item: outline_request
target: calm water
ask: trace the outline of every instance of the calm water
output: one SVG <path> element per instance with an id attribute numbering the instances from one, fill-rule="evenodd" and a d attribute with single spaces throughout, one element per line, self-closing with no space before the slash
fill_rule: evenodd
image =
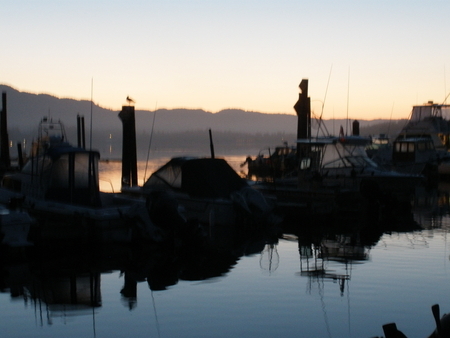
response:
<path id="1" fill-rule="evenodd" d="M 448 187 L 443 185 L 440 191 L 418 193 L 414 214 L 401 215 L 382 223 L 362 221 L 336 224 L 323 220 L 311 225 L 302 220 L 286 226 L 284 235 L 280 238 L 265 236 L 244 239 L 224 233 L 216 239 L 215 246 L 196 250 L 196 243 L 186 243 L 179 251 L 145 248 L 98 248 L 89 252 L 76 247 L 36 254 L 26 259 L 2 257 L 0 277 L 0 325 L 2 337 L 295 337 L 371 337 L 383 335 L 382 325 L 393 321 L 409 337 L 426 337 L 435 328 L 430 306 L 439 302 L 442 312 L 450 312 L 449 216 Z M 120 163 L 102 164 L 102 189 L 119 191 L 120 186 Z M 230 162 L 237 171 L 243 158 L 229 157 Z M 147 176 L 166 159 L 152 162 Z M 139 169 L 142 179 L 146 164 L 140 164 Z M 89 307 L 92 299 L 99 306 Z"/>

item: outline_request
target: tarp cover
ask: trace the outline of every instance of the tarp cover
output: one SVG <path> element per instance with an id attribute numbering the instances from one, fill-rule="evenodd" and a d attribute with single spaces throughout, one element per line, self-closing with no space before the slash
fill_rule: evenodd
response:
<path id="1" fill-rule="evenodd" d="M 248 185 L 228 164 L 225 160 L 221 159 L 205 158 L 190 158 L 182 157 L 180 158 L 174 158 L 154 173 L 145 184 L 144 188 L 148 189 L 157 188 L 170 188 L 174 190 L 181 191 L 196 197 L 221 198 L 229 198 L 231 193 L 241 189 Z"/>

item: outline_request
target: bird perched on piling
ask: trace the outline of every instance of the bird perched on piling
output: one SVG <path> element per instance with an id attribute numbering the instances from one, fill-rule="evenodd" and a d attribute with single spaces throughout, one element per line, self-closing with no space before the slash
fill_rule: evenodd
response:
<path id="1" fill-rule="evenodd" d="M 135 101 L 133 99 L 128 96 L 127 97 L 126 99 L 129 105 L 135 103 Z"/>

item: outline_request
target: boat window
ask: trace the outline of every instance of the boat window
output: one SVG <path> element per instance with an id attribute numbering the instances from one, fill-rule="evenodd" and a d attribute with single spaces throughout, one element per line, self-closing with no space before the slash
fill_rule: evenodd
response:
<path id="1" fill-rule="evenodd" d="M 440 140 L 443 145 L 448 145 L 449 143 L 449 135 L 444 134 L 440 133 L 441 134 L 438 134 Z"/>
<path id="2" fill-rule="evenodd" d="M 302 170 L 310 168 L 311 164 L 311 158 L 303 158 L 300 163 L 300 169 Z"/>
<path id="3" fill-rule="evenodd" d="M 429 118 L 433 116 L 433 107 L 431 106 L 414 106 L 413 109 L 410 120 L 415 122 L 423 120 Z"/>
<path id="4" fill-rule="evenodd" d="M 91 167 L 89 167 L 89 153 L 76 153 L 74 161 L 74 180 L 75 188 L 88 188 L 90 181 L 90 176 L 92 180 L 91 182 L 98 182 L 98 161 L 94 159 L 91 164 Z"/>
<path id="5" fill-rule="evenodd" d="M 96 184 L 98 181 L 98 160 L 97 162 L 98 157 L 92 161 L 90 167 L 89 160 L 89 153 L 78 153 L 74 154 L 73 171 L 73 187 L 76 189 L 85 189 L 89 188 L 89 184 L 92 183 Z M 54 188 L 69 188 L 70 168 L 69 154 L 65 154 L 54 162 L 52 169 L 52 179 L 51 186 Z"/>
<path id="6" fill-rule="evenodd" d="M 156 183 L 157 180 L 162 181 L 171 186 L 175 188 L 181 188 L 181 178 L 182 174 L 181 167 L 177 166 L 167 165 L 156 172 L 150 177 L 148 185 L 151 185 Z"/>
<path id="7" fill-rule="evenodd" d="M 414 152 L 415 150 L 414 143 L 409 143 L 408 146 L 408 152 Z"/>
<path id="8" fill-rule="evenodd" d="M 57 188 L 68 188 L 69 186 L 69 158 L 67 154 L 65 154 L 55 161 L 52 168 L 52 181 L 51 183 L 52 187 Z"/>

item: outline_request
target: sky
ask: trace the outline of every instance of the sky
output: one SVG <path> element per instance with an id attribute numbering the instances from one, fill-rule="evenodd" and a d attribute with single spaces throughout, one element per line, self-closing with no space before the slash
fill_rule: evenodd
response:
<path id="1" fill-rule="evenodd" d="M 424 0 L 313 0 L 221 0 L 126 0 L 70 0 L 0 0 L 2 39 L 0 57 L 0 83 L 25 92 L 50 94 L 61 98 L 88 99 L 103 107 L 119 111 L 129 95 L 134 100 L 136 109 L 182 108 L 207 110 L 214 113 L 223 109 L 234 108 L 265 113 L 295 114 L 293 107 L 298 98 L 300 80 L 309 79 L 309 92 L 313 113 L 326 119 L 345 118 L 370 120 L 381 118 L 408 118 L 412 106 L 430 101 L 442 103 L 450 92 L 450 1 Z"/>

